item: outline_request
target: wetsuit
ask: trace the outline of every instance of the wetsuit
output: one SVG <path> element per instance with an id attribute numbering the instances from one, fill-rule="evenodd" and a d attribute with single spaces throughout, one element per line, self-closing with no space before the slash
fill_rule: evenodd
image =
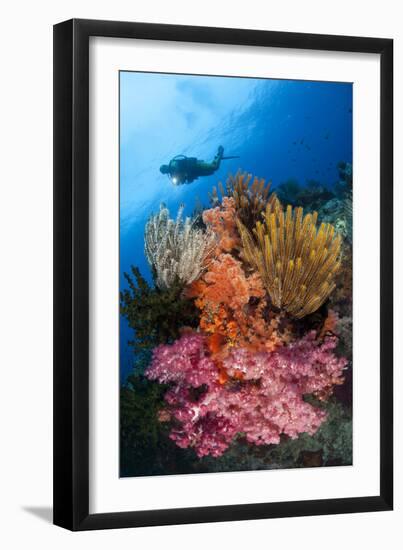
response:
<path id="1" fill-rule="evenodd" d="M 212 162 L 206 162 L 202 160 L 199 160 L 195 157 L 187 157 L 183 155 L 178 155 L 171 160 L 169 164 L 169 175 L 174 183 L 177 184 L 191 183 L 200 176 L 208 176 L 214 174 L 219 169 L 224 150 L 222 146 L 220 146 Z"/>

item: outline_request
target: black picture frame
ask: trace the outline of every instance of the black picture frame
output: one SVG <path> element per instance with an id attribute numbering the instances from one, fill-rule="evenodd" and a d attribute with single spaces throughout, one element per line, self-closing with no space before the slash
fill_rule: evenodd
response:
<path id="1" fill-rule="evenodd" d="M 54 524 L 72 530 L 84 530 L 224 521 L 391 510 L 393 506 L 393 253 L 393 45 L 392 39 L 319 35 L 249 30 L 73 19 L 54 26 Z M 363 497 L 157 510 L 89 514 L 89 210 L 89 40 L 92 36 L 302 49 L 311 50 L 375 53 L 381 57 L 380 192 L 381 225 L 380 312 L 380 494 Z"/>

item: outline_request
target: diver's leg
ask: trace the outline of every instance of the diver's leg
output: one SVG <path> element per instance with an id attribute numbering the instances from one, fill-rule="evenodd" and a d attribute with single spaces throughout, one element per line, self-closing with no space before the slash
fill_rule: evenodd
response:
<path id="1" fill-rule="evenodd" d="M 224 150 L 223 146 L 220 145 L 218 148 L 217 154 L 215 155 L 214 159 L 211 164 L 215 171 L 219 168 L 221 161 L 221 160 L 223 156 Z"/>

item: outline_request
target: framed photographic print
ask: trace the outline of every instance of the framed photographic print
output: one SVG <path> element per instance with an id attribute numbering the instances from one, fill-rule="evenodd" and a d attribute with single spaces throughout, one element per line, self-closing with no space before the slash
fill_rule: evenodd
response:
<path id="1" fill-rule="evenodd" d="M 79 530 L 391 510 L 393 505 L 392 303 L 393 125 L 393 43 L 391 39 L 333 36 L 73 19 L 54 26 L 54 523 L 68 529 Z"/>

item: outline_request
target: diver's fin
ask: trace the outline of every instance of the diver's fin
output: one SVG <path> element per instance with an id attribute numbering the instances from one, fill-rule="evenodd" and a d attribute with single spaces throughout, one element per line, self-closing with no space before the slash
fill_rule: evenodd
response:
<path id="1" fill-rule="evenodd" d="M 240 156 L 224 156 L 220 158 L 222 159 L 220 160 L 224 160 L 231 159 L 240 158 Z"/>

